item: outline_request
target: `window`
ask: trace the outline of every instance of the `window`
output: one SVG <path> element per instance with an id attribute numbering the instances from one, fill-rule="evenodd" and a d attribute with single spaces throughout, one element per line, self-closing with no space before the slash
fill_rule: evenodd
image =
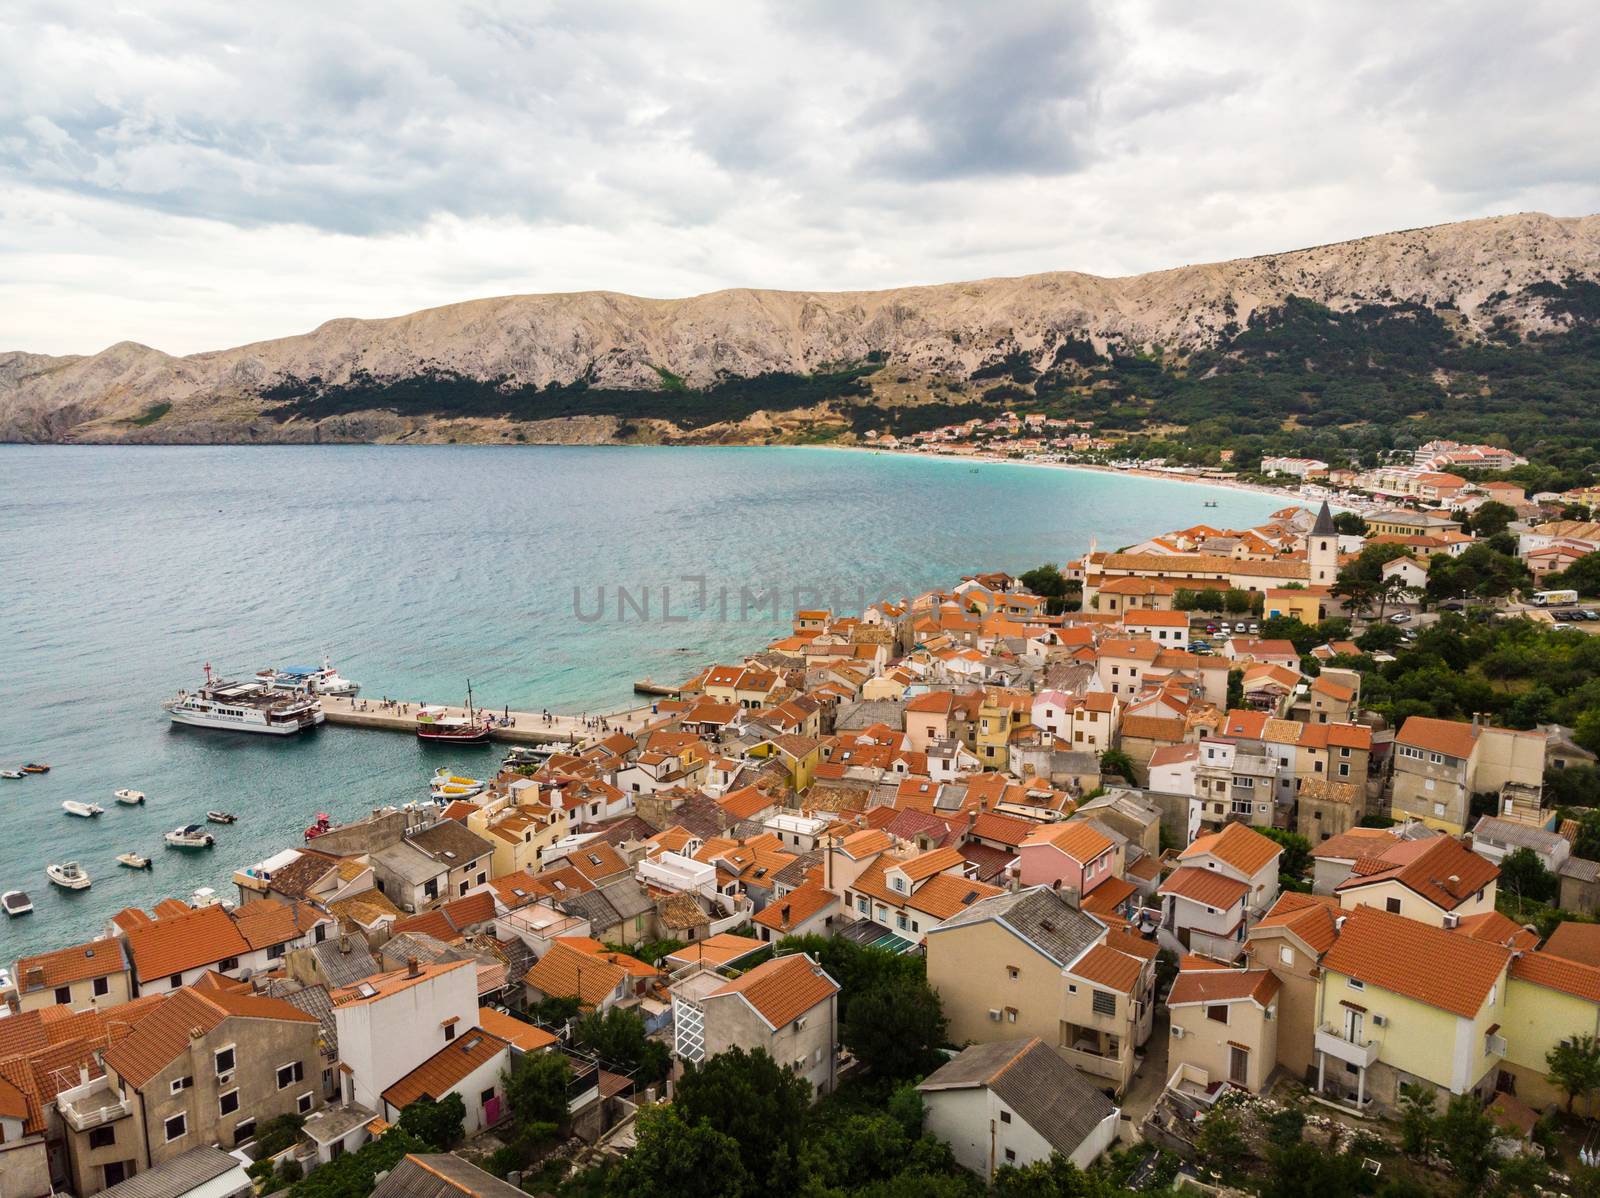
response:
<path id="1" fill-rule="evenodd" d="M 312 1092 L 307 1092 L 297 1097 L 297 1109 L 299 1113 L 304 1114 L 312 1110 L 314 1103 L 314 1096 Z"/>
<path id="2" fill-rule="evenodd" d="M 1016 1023 L 1018 1016 L 1018 1010 L 1013 1007 L 1006 1007 L 1005 1012 L 1007 1022 Z"/>
<path id="3" fill-rule="evenodd" d="M 277 1085 L 278 1090 L 286 1088 L 290 1085 L 303 1080 L 303 1062 L 296 1061 L 278 1067 L 276 1071 Z"/>
<path id="4" fill-rule="evenodd" d="M 239 1121 L 235 1126 L 234 1133 L 234 1141 L 236 1145 L 245 1141 L 254 1135 L 256 1123 L 253 1116 Z"/>
<path id="5" fill-rule="evenodd" d="M 1228 1006 L 1224 1004 L 1217 1004 L 1206 1007 L 1206 1016 L 1208 1020 L 1224 1024 L 1228 1024 Z"/>
<path id="6" fill-rule="evenodd" d="M 110 988 L 108 977 L 98 977 L 93 980 L 92 989 L 94 996 L 99 997 L 108 996 Z"/>
<path id="7" fill-rule="evenodd" d="M 269 960 L 275 960 L 283 958 L 286 952 L 286 946 L 280 943 L 269 946 L 267 950 L 267 956 Z"/>
<path id="8" fill-rule="evenodd" d="M 193 1087 L 193 1076 L 186 1076 L 173 1079 L 170 1084 L 170 1093 L 175 1096 L 182 1091 Z"/>
<path id="9" fill-rule="evenodd" d="M 1013 1149 L 1007 1148 L 1004 1153 L 1006 1162 L 1009 1164 L 1016 1162 L 1016 1154 Z"/>
<path id="10" fill-rule="evenodd" d="M 236 970 L 239 966 L 239 958 L 235 956 L 222 959 L 218 964 L 219 971 L 225 972 L 229 970 Z"/>
<path id="11" fill-rule="evenodd" d="M 219 1095 L 219 1114 L 223 1116 L 235 1113 L 239 1108 L 238 1090 L 234 1089 Z"/>
<path id="12" fill-rule="evenodd" d="M 1002 1110 L 1000 1113 L 1000 1122 L 1008 1124 L 1012 1122 L 1011 1112 Z"/>
<path id="13" fill-rule="evenodd" d="M 1364 989 L 1364 982 L 1358 979 L 1352 977 L 1347 979 L 1347 984 L 1348 988 L 1359 991 Z"/>
<path id="14" fill-rule="evenodd" d="M 216 1051 L 214 1055 L 215 1065 L 215 1072 L 219 1075 L 232 1073 L 236 1066 L 235 1048 L 230 1046 Z"/>
<path id="15" fill-rule="evenodd" d="M 178 973 L 171 976 L 169 980 L 171 988 L 175 990 L 182 987 L 182 974 Z"/>
<path id="16" fill-rule="evenodd" d="M 165 1141 L 169 1143 L 184 1136 L 187 1130 L 185 1114 L 180 1113 L 166 1119 L 164 1125 Z"/>
<path id="17" fill-rule="evenodd" d="M 1292 966 L 1294 962 L 1294 951 L 1291 946 L 1285 945 L 1279 947 L 1279 959 L 1282 964 Z"/>
<path id="18" fill-rule="evenodd" d="M 1400 898 L 1396 897 L 1388 897 L 1385 901 L 1385 908 L 1387 912 L 1397 914 L 1401 912 L 1402 903 Z"/>
<path id="19" fill-rule="evenodd" d="M 71 1002 L 71 993 L 70 986 L 55 987 L 54 1000 L 56 1004 L 67 1004 Z"/>
<path id="20" fill-rule="evenodd" d="M 1092 1009 L 1096 1015 L 1112 1016 L 1116 1015 L 1116 998 L 1115 993 L 1097 990 L 1092 992 Z"/>
<path id="21" fill-rule="evenodd" d="M 1020 976 L 1020 969 L 1015 966 L 1007 966 L 1007 975 L 1010 980 L 1018 980 Z"/>
<path id="22" fill-rule="evenodd" d="M 89 1148 L 94 1149 L 113 1147 L 116 1142 L 115 1127 L 99 1127 L 91 1130 L 89 1136 Z"/>
<path id="23" fill-rule="evenodd" d="M 495 1099 L 495 1092 L 493 1088 L 483 1090 L 480 1095 L 480 1105 L 487 1105 Z"/>
<path id="24" fill-rule="evenodd" d="M 444 1026 L 444 1038 L 447 1043 L 454 1040 L 456 1033 L 456 1028 L 453 1022 Z"/>

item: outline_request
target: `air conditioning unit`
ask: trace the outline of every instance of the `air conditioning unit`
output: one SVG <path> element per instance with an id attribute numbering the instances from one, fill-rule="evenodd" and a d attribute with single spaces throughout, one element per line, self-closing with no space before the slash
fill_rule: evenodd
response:
<path id="1" fill-rule="evenodd" d="M 223 1073 L 218 1073 L 216 1080 L 219 1085 L 225 1085 L 229 1084 L 234 1080 L 235 1072 L 231 1070 Z"/>
<path id="2" fill-rule="evenodd" d="M 1386 1027 L 1388 1023 L 1387 1018 L 1383 1015 L 1374 1013 L 1371 1017 L 1372 1025 L 1379 1028 Z"/>
<path id="3" fill-rule="evenodd" d="M 1170 1030 L 1173 1038 L 1177 1039 L 1181 1039 L 1185 1037 L 1187 1033 L 1187 1029 L 1180 1025 L 1172 1025 Z"/>
<path id="4" fill-rule="evenodd" d="M 991 1008 L 988 1012 L 988 1016 L 991 1021 L 999 1022 L 1002 1017 L 1002 1010 L 995 1008 Z"/>
<path id="5" fill-rule="evenodd" d="M 1447 929 L 1454 929 L 1459 926 L 1460 918 L 1456 913 L 1446 913 L 1443 918 L 1443 926 Z"/>

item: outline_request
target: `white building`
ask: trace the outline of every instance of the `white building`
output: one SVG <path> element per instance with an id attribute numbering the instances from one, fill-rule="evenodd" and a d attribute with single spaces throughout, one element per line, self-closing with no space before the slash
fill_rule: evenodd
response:
<path id="1" fill-rule="evenodd" d="M 340 1057 L 342 1101 L 382 1111 L 385 1091 L 463 1033 L 475 1027 L 478 1013 L 477 972 L 473 961 L 454 961 L 422 966 L 416 965 L 376 976 L 332 993 Z"/>

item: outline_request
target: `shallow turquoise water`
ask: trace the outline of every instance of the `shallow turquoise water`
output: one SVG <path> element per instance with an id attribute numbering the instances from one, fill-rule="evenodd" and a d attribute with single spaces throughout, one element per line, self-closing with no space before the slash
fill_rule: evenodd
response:
<path id="1" fill-rule="evenodd" d="M 369 695 L 461 702 L 468 677 L 482 706 L 600 712 L 631 704 L 634 677 L 681 680 L 709 661 L 755 647 L 786 627 L 794 606 L 860 607 L 860 600 L 947 584 L 978 569 L 1020 570 L 1081 553 L 1093 535 L 1110 548 L 1186 523 L 1253 524 L 1283 502 L 1269 496 L 1113 475 L 827 450 L 471 447 L 0 447 L 0 763 L 51 762 L 51 775 L 0 783 L 6 834 L 0 846 L 0 888 L 26 888 L 38 912 L 0 927 L 0 960 L 92 935 L 114 910 L 211 885 L 231 895 L 231 871 L 292 843 L 318 810 L 345 819 L 377 805 L 426 798 L 425 777 L 440 764 L 487 770 L 502 750 L 437 751 L 404 736 L 324 727 L 294 743 L 171 726 L 158 704 L 181 687 L 197 684 L 206 660 L 231 677 L 317 658 L 322 650 Z M 240 813 L 211 854 L 190 858 L 162 847 L 161 833 L 214 807 Z M 46 862 L 78 858 L 96 879 L 90 892 L 67 896 L 47 884 Z M 64 798 L 99 801 L 108 812 L 91 824 L 60 812 Z M 130 848 L 156 858 L 152 875 L 131 874 L 113 860 Z M 110 792 L 127 785 L 150 795 L 145 810 L 116 808 Z"/>

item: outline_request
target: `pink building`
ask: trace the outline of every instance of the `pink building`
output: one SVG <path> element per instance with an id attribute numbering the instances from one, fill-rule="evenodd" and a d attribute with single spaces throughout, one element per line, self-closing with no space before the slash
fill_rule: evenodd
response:
<path id="1" fill-rule="evenodd" d="M 1041 826 L 1029 835 L 1019 849 L 1021 884 L 1026 887 L 1059 883 L 1064 888 L 1075 890 L 1082 898 L 1107 879 L 1121 873 L 1121 851 L 1117 843 L 1090 823 L 1078 820 Z"/>

